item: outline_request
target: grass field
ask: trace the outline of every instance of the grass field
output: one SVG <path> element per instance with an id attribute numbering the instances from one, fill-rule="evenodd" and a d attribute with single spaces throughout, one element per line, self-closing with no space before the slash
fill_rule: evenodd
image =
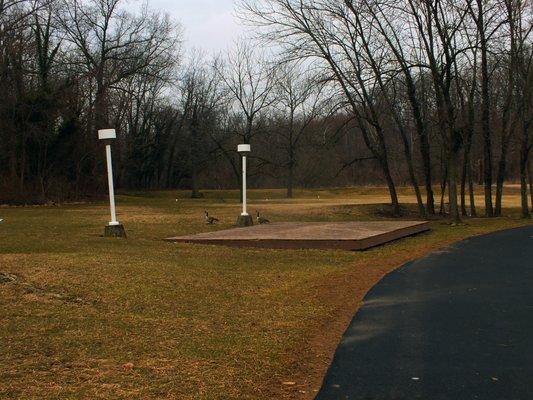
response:
<path id="1" fill-rule="evenodd" d="M 433 231 L 360 253 L 338 251 L 233 249 L 221 247 L 166 243 L 161 238 L 232 226 L 238 214 L 237 192 L 207 191 L 204 199 L 190 200 L 187 192 L 131 193 L 119 195 L 119 217 L 129 236 L 127 240 L 100 237 L 108 217 L 107 204 L 75 204 L 56 207 L 0 207 L 0 260 L 0 399 L 313 399 L 340 337 L 367 291 L 387 273 L 409 260 L 466 237 L 530 223 L 519 219 L 518 190 L 508 189 L 504 219 L 465 219 L 465 225 L 453 227 L 438 219 L 431 223 Z M 284 200 L 282 191 L 251 191 L 251 211 L 259 210 L 273 221 L 315 221 L 373 219 L 386 218 L 388 196 L 383 188 L 299 191 L 294 200 Z M 406 188 L 400 192 L 408 218 L 413 218 L 413 197 Z M 223 221 L 219 226 L 206 226 L 202 211 L 207 210 Z"/>

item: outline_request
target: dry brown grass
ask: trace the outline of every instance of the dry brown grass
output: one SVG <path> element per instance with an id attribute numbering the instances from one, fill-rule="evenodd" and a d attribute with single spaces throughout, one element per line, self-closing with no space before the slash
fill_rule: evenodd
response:
<path id="1" fill-rule="evenodd" d="M 126 240 L 111 240 L 100 237 L 107 218 L 106 204 L 68 205 L 58 207 L 0 208 L 0 216 L 6 220 L 0 227 L 0 275 L 0 300 L 0 398 L 49 399 L 229 399 L 312 398 L 320 383 L 339 339 L 367 291 L 386 274 L 407 261 L 465 237 L 528 223 L 518 219 L 518 195 L 512 188 L 506 200 L 506 219 L 468 219 L 466 226 L 452 227 L 439 220 L 432 222 L 433 231 L 361 253 L 337 251 L 233 249 L 220 247 L 164 243 L 161 238 L 231 226 L 238 213 L 237 192 L 208 191 L 204 200 L 188 200 L 184 192 L 134 193 L 120 196 L 119 213 L 130 237 Z M 295 200 L 284 200 L 282 191 L 252 191 L 252 210 L 258 209 L 272 220 L 349 220 L 381 218 L 388 198 L 383 188 L 301 191 Z M 217 227 L 206 226 L 202 218 L 205 208 L 224 221 Z M 411 193 L 406 189 L 400 193 L 408 215 L 414 210 Z"/>

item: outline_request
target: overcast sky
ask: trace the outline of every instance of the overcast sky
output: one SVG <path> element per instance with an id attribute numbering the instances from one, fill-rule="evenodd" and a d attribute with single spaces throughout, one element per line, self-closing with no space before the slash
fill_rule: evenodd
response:
<path id="1" fill-rule="evenodd" d="M 238 37 L 243 35 L 245 28 L 240 25 L 235 15 L 235 10 L 236 0 L 147 0 L 150 8 L 160 10 L 167 12 L 183 24 L 185 39 L 185 44 L 186 48 L 194 47 L 203 49 L 209 52 L 217 53 L 230 47 Z"/>

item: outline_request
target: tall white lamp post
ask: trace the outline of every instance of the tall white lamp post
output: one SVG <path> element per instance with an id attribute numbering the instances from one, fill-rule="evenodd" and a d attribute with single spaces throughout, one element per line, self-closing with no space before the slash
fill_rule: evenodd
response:
<path id="1" fill-rule="evenodd" d="M 237 221 L 237 226 L 249 226 L 253 225 L 253 218 L 248 214 L 247 209 L 247 154 L 251 152 L 251 146 L 248 144 L 239 144 L 237 150 L 242 156 L 242 212 Z"/>
<path id="2" fill-rule="evenodd" d="M 127 237 L 123 225 L 118 222 L 116 215 L 116 210 L 114 190 L 113 171 L 112 166 L 111 145 L 111 141 L 116 138 L 116 133 L 115 129 L 104 129 L 98 131 L 98 136 L 100 140 L 104 140 L 106 144 L 106 151 L 107 169 L 109 193 L 111 220 L 107 226 L 105 227 L 104 236 L 109 237 Z"/>

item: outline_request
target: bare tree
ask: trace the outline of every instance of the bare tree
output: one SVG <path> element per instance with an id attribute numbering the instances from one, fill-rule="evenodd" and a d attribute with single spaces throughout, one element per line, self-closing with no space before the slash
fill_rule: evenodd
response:
<path id="1" fill-rule="evenodd" d="M 93 116 L 93 126 L 90 131 L 108 126 L 109 122 L 107 97 L 109 91 L 119 86 L 121 82 L 137 74 L 145 74 L 156 75 L 159 71 L 168 69 L 169 65 L 175 62 L 179 40 L 179 31 L 168 17 L 150 12 L 144 7 L 139 15 L 131 15 L 121 5 L 122 0 L 63 0 L 63 6 L 58 16 L 59 21 L 68 39 L 79 53 L 79 66 L 83 67 L 87 76 L 95 85 L 94 99 L 90 99 L 94 105 Z"/>
<path id="2" fill-rule="evenodd" d="M 181 84 L 182 112 L 181 128 L 187 132 L 188 154 L 188 170 L 190 171 L 191 191 L 191 198 L 198 198 L 203 197 L 199 190 L 199 173 L 209 158 L 214 154 L 217 149 L 210 140 L 212 132 L 218 129 L 221 124 L 221 115 L 227 111 L 227 95 L 219 78 L 217 70 L 218 60 L 214 60 L 213 64 L 209 65 L 204 61 L 202 56 L 199 54 L 192 58 L 182 78 Z"/>
<path id="3" fill-rule="evenodd" d="M 498 14 L 493 11 L 496 3 L 484 0 L 470 0 L 466 2 L 467 8 L 476 28 L 478 41 L 477 46 L 479 46 L 481 75 L 480 79 L 481 91 L 481 128 L 483 139 L 483 156 L 484 178 L 485 202 L 485 215 L 489 217 L 493 216 L 494 212 L 492 197 L 492 138 L 490 112 L 491 108 L 489 58 L 489 53 L 490 41 L 496 30 L 493 26 L 495 17 Z M 490 10 L 490 15 L 487 11 Z"/>
<path id="4" fill-rule="evenodd" d="M 217 65 L 218 77 L 223 83 L 228 92 L 231 104 L 229 108 L 231 121 L 228 127 L 230 137 L 238 138 L 240 143 L 250 143 L 253 137 L 261 131 L 261 118 L 263 113 L 267 112 L 275 101 L 274 90 L 276 79 L 276 71 L 273 65 L 267 62 L 265 54 L 254 49 L 249 43 L 239 42 L 234 49 L 222 63 Z M 230 141 L 230 149 L 221 140 L 216 140 L 219 149 L 230 163 L 237 182 L 240 182 L 241 176 L 239 167 L 241 158 L 236 156 L 235 143 Z"/>
<path id="5" fill-rule="evenodd" d="M 507 38 L 508 48 L 503 50 L 503 59 L 507 61 L 504 69 L 507 73 L 506 85 L 507 89 L 504 98 L 502 114 L 502 129 L 500 150 L 501 152 L 498 172 L 495 215 L 501 215 L 503 191 L 503 184 L 505 179 L 507 155 L 510 140 L 518 130 L 520 147 L 519 154 L 519 163 L 522 205 L 522 215 L 525 219 L 530 217 L 527 194 L 527 169 L 530 151 L 533 145 L 530 130 L 532 114 L 533 78 L 533 72 L 532 68 L 533 54 L 530 35 L 533 28 L 531 21 L 531 6 L 528 2 L 520 0 L 503 0 L 504 14 L 506 18 L 505 23 L 508 33 Z"/>
<path id="6" fill-rule="evenodd" d="M 244 124 L 236 133 L 241 139 L 242 143 L 248 143 L 255 133 L 254 128 L 254 124 L 257 120 L 260 114 L 275 102 L 273 91 L 276 79 L 275 70 L 266 60 L 265 55 L 260 53 L 252 47 L 250 43 L 239 42 L 222 65 L 218 67 L 219 77 L 225 85 L 235 103 L 233 109 L 236 114 L 243 116 Z"/>
<path id="7" fill-rule="evenodd" d="M 429 215 L 435 214 L 431 161 L 429 138 L 429 134 L 426 122 L 423 117 L 423 102 L 417 88 L 416 81 L 416 77 L 413 72 L 420 68 L 419 60 L 410 57 L 413 53 L 409 48 L 409 41 L 403 33 L 403 20 L 399 18 L 394 18 L 396 5 L 394 3 L 374 1 L 363 1 L 364 9 L 370 17 L 371 22 L 371 26 L 375 27 L 380 34 L 385 45 L 388 46 L 399 71 L 403 74 L 403 80 L 406 90 L 406 96 L 411 108 L 412 117 L 417 135 L 419 140 L 426 194 L 426 208 Z M 354 3 L 349 3 L 352 10 L 355 12 Z M 416 179 L 411 178 L 415 187 Z M 408 156 L 408 160 L 413 158 Z"/>
<path id="8" fill-rule="evenodd" d="M 285 154 L 286 162 L 282 164 L 287 169 L 286 185 L 288 198 L 293 198 L 294 180 L 294 171 L 298 161 L 297 157 L 302 143 L 306 134 L 310 132 L 313 122 L 318 123 L 318 119 L 327 115 L 331 107 L 331 96 L 326 95 L 326 84 L 297 65 L 285 65 L 280 72 L 276 87 L 276 95 L 277 101 L 275 105 L 280 121 L 271 134 L 279 136 L 281 140 L 281 148 Z"/>
<path id="9" fill-rule="evenodd" d="M 461 130 L 457 127 L 458 113 L 453 94 L 454 70 L 455 61 L 468 47 L 468 43 L 461 36 L 466 12 L 456 6 L 452 0 L 407 0 L 407 9 L 408 19 L 413 25 L 417 33 L 417 42 L 420 46 L 420 63 L 430 71 L 433 84 L 439 129 L 444 147 L 446 158 L 446 166 L 448 181 L 448 194 L 450 206 L 450 215 L 453 222 L 457 223 L 461 221 L 457 199 L 457 169 L 462 142 Z"/>
<path id="10" fill-rule="evenodd" d="M 414 167 L 411 143 L 408 132 L 408 124 L 405 117 L 405 108 L 401 99 L 406 97 L 398 94 L 404 90 L 398 86 L 404 83 L 396 77 L 405 66 L 397 67 L 396 62 L 397 58 L 391 56 L 384 45 L 387 40 L 383 35 L 373 33 L 373 22 L 368 21 L 365 14 L 360 12 L 354 3 L 346 1 L 346 3 L 361 44 L 361 49 L 375 77 L 379 90 L 378 97 L 382 98 L 382 102 L 390 113 L 399 133 L 403 147 L 403 151 L 408 170 L 410 181 L 415 193 L 420 216 L 427 217 Z M 409 93 L 409 78 L 407 78 L 407 93 Z M 390 52 L 400 51 L 393 46 Z M 370 19 L 374 19 L 374 14 L 369 12 Z M 417 103 L 410 105 L 416 110 Z M 433 193 L 431 188 L 429 193 Z"/>
<path id="11" fill-rule="evenodd" d="M 297 60 L 311 60 L 321 66 L 325 75 L 339 86 L 351 110 L 367 146 L 380 165 L 389 190 L 394 215 L 398 215 L 400 210 L 396 188 L 390 169 L 384 129 L 378 110 L 380 105 L 377 94 L 380 90 L 377 76 L 365 58 L 364 40 L 347 4 L 322 0 L 312 1 L 308 0 L 296 2 L 280 0 L 270 0 L 262 4 L 252 1 L 243 1 L 243 7 L 252 17 L 257 25 L 268 28 L 263 38 L 275 41 L 285 48 L 287 58 Z"/>
<path id="12" fill-rule="evenodd" d="M 0 108 L 0 164 L 0 194 L 3 200 L 43 202 L 50 198 L 77 198 L 104 188 L 97 170 L 103 167 L 94 130 L 110 125 L 120 130 L 116 154 L 117 185 L 133 189 L 191 187 L 193 197 L 200 196 L 200 187 L 230 187 L 240 180 L 240 160 L 235 151 L 237 143 L 251 143 L 254 147 L 250 170 L 255 186 L 285 186 L 290 197 L 295 186 L 332 185 L 387 182 L 394 214 L 400 213 L 395 184 L 409 182 L 414 190 L 420 215 L 435 213 L 433 185 L 440 183 L 441 210 L 458 223 L 461 215 L 475 215 L 474 174 L 484 188 L 487 214 L 501 215 L 506 180 L 513 179 L 521 182 L 523 216 L 529 215 L 528 178 L 531 193 L 531 101 L 532 81 L 531 2 L 522 0 L 260 0 L 243 0 L 247 20 L 259 28 L 260 43 L 241 44 L 211 65 L 194 56 L 185 68 L 179 66 L 179 28 L 167 18 L 145 8 L 132 12 L 125 0 L 0 0 L 0 89 L 4 96 Z M 273 43 L 281 58 L 265 45 Z"/>

